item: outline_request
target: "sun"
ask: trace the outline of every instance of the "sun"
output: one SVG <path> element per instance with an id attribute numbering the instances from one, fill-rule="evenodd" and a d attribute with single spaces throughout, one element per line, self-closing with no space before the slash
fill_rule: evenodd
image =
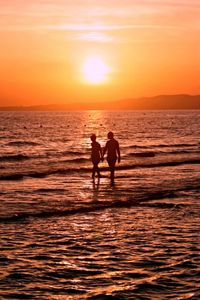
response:
<path id="1" fill-rule="evenodd" d="M 83 66 L 83 72 L 84 80 L 89 83 L 94 84 L 100 84 L 106 82 L 108 79 L 109 68 L 108 67 L 104 61 L 99 57 L 94 56 L 92 57 L 88 57 L 85 61 L 85 62 Z"/>

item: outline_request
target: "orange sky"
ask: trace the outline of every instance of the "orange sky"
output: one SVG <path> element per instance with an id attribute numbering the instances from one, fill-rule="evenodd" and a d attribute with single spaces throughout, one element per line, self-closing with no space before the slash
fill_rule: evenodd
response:
<path id="1" fill-rule="evenodd" d="M 0 0 L 0 106 L 17 105 L 26 105 L 88 101 L 102 101 L 164 94 L 185 93 L 200 94 L 200 0 L 83 0 L 75 0 L 71 1 L 61 0 Z M 106 80 L 100 84 L 93 84 L 85 80 L 83 73 L 83 66 L 87 58 L 98 56 L 109 69 Z"/>

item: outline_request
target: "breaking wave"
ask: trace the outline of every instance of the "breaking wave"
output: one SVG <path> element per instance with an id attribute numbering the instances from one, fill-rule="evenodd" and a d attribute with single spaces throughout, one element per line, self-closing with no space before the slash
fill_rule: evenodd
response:
<path id="1" fill-rule="evenodd" d="M 62 167 L 64 168 L 49 169 L 44 171 L 42 170 L 40 171 L 22 172 L 8 174 L 4 174 L 0 175 L 0 180 L 20 180 L 24 178 L 25 177 L 40 178 L 55 174 L 69 174 L 74 172 L 79 173 L 86 173 L 91 172 L 91 167 L 68 167 L 66 168 Z M 181 165 L 194 164 L 200 164 L 200 159 L 196 158 L 191 158 L 193 159 L 185 159 L 177 161 L 152 162 L 148 163 L 140 163 L 125 165 L 121 165 L 116 167 L 116 170 L 129 170 L 139 168 L 147 168 L 164 167 L 177 166 Z M 100 168 L 100 170 L 105 171 L 109 171 L 109 167 L 102 167 L 104 168 Z M 80 158 L 79 162 L 83 160 L 85 161 L 85 159 Z"/>

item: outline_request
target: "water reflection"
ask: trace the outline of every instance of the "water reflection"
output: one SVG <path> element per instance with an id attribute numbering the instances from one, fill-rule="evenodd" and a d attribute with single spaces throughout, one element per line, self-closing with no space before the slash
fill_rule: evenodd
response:
<path id="1" fill-rule="evenodd" d="M 93 189 L 92 201 L 95 202 L 97 202 L 99 197 L 99 192 L 100 178 L 99 179 L 98 177 L 96 182 L 95 179 L 92 181 Z"/>

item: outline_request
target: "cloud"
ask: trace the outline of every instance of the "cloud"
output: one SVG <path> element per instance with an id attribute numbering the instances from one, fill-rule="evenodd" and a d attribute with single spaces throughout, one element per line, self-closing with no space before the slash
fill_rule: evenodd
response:
<path id="1" fill-rule="evenodd" d="M 162 29 L 164 28 L 169 29 L 173 29 L 178 27 L 176 26 L 163 25 L 159 25 L 145 24 L 147 25 L 139 24 L 113 24 L 109 25 L 93 24 L 61 24 L 59 25 L 50 25 L 45 27 L 45 28 L 50 30 L 67 31 L 114 31 L 122 30 L 137 29 Z M 182 29 L 182 27 L 178 28 L 181 29 Z"/>
<path id="2" fill-rule="evenodd" d="M 52 1 L 54 0 L 39 0 L 31 1 L 20 0 L 16 1 L 12 0 L 7 1 L 1 0 L 0 21 L 0 31 L 41 31 L 75 33 L 80 33 L 79 37 L 82 39 L 97 41 L 111 41 L 113 38 L 108 33 L 120 31 L 128 32 L 136 30 L 145 30 L 155 32 L 164 31 L 173 32 L 175 30 L 188 30 L 189 28 L 198 29 L 200 28 L 199 14 L 200 2 L 199 0 L 144 0 L 103 0 L 99 1 L 95 0 L 91 1 L 83 0 L 66 1 L 62 0 Z"/>

